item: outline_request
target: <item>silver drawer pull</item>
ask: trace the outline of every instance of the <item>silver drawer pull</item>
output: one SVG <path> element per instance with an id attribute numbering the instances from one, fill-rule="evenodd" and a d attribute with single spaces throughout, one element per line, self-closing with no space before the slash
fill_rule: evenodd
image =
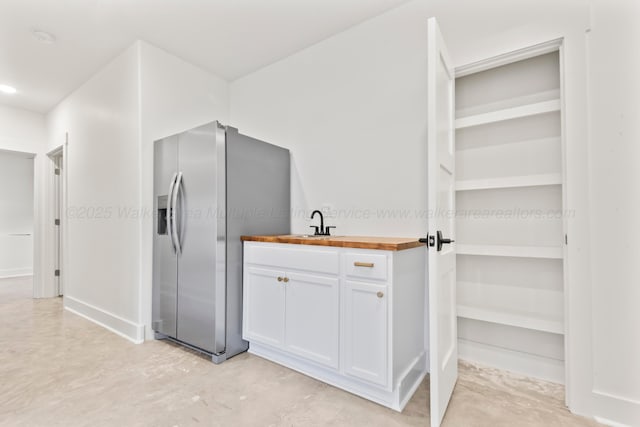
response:
<path id="1" fill-rule="evenodd" d="M 377 292 L 377 297 L 380 298 L 382 298 L 384 295 L 384 293 L 380 291 Z"/>
<path id="2" fill-rule="evenodd" d="M 360 262 L 354 262 L 354 266 L 359 267 L 365 267 L 372 268 L 374 267 L 374 263 Z"/>
<path id="3" fill-rule="evenodd" d="M 283 280 L 283 277 L 277 277 L 277 281 L 280 282 L 284 281 Z"/>

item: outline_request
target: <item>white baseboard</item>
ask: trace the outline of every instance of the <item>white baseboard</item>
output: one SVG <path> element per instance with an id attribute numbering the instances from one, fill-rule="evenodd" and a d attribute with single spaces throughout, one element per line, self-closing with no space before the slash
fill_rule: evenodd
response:
<path id="1" fill-rule="evenodd" d="M 427 374 L 426 362 L 426 356 L 424 352 L 417 356 L 396 381 L 392 388 L 387 388 L 344 374 L 340 371 L 305 359 L 301 357 L 271 346 L 250 342 L 248 352 L 284 366 L 323 382 L 397 411 L 402 411 Z"/>
<path id="2" fill-rule="evenodd" d="M 564 362 L 562 361 L 510 350 L 462 339 L 458 339 L 458 353 L 460 359 L 493 367 L 531 377 L 562 384 L 564 383 Z M 623 427 L 640 426 L 640 401 L 630 399 L 600 390 L 591 390 L 590 405 L 575 412 L 579 415 L 594 419 L 601 424 L 613 427 Z"/>
<path id="3" fill-rule="evenodd" d="M 612 427 L 632 427 L 631 425 L 623 424 L 604 418 L 596 416 L 595 415 L 594 420 L 601 424 Z"/>
<path id="4" fill-rule="evenodd" d="M 8 269 L 0 270 L 0 279 L 7 278 L 17 277 L 28 276 L 32 276 L 33 274 L 33 269 L 29 268 L 24 268 L 26 269 Z"/>
<path id="5" fill-rule="evenodd" d="M 625 427 L 640 426 L 640 401 L 600 390 L 592 389 L 593 401 L 593 411 L 595 420 L 602 424 L 614 427 Z"/>
<path id="6" fill-rule="evenodd" d="M 458 339 L 458 350 L 459 358 L 468 361 L 482 364 L 504 370 L 535 378 L 560 384 L 564 384 L 564 361 L 552 359 L 531 354 L 506 349 L 462 339 Z"/>
<path id="7" fill-rule="evenodd" d="M 137 344 L 144 342 L 144 325 L 137 324 L 130 321 L 119 316 L 87 303 L 66 295 L 63 298 L 64 304 L 64 308 L 69 311 L 103 327 Z"/>

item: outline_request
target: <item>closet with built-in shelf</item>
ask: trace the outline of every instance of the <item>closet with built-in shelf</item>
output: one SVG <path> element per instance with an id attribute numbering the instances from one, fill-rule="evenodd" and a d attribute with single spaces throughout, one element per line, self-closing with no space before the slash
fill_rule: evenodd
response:
<path id="1" fill-rule="evenodd" d="M 551 44 L 456 70 L 455 89 L 456 189 L 457 291 L 458 341 L 460 358 L 485 364 L 560 383 L 564 383 L 564 269 L 565 255 L 562 122 L 561 71 L 559 45 Z"/>

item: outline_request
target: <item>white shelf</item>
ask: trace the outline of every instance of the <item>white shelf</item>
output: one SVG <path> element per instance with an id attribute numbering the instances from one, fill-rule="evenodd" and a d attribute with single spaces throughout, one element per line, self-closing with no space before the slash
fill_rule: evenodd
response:
<path id="1" fill-rule="evenodd" d="M 563 248 L 560 246 L 521 246 L 487 245 L 457 244 L 456 248 L 457 254 L 464 255 L 492 256 L 513 257 L 539 258 L 558 259 L 563 259 Z"/>
<path id="2" fill-rule="evenodd" d="M 514 107 L 499 110 L 455 119 L 455 128 L 459 129 L 491 123 L 552 112 L 559 111 L 561 107 L 560 99 L 551 100 Z"/>
<path id="3" fill-rule="evenodd" d="M 564 327 L 563 322 L 555 320 L 545 319 L 524 314 L 468 306 L 462 305 L 457 305 L 457 313 L 458 317 L 518 327 L 557 334 L 564 334 Z"/>
<path id="4" fill-rule="evenodd" d="M 527 376 L 553 382 L 560 384 L 564 384 L 564 361 L 535 355 L 529 353 L 511 350 L 507 348 L 498 347 L 464 339 L 458 339 L 458 353 L 460 359 L 489 366 L 498 367 L 503 370 L 519 373 Z"/>
<path id="5" fill-rule="evenodd" d="M 557 334 L 563 334 L 564 300 L 562 291 L 525 287 L 516 285 L 490 284 L 477 282 L 457 281 L 458 317 L 477 320 Z"/>
<path id="6" fill-rule="evenodd" d="M 522 187 L 557 185 L 562 185 L 562 177 L 560 173 L 549 173 L 551 174 L 528 175 L 482 179 L 464 180 L 456 181 L 455 187 L 457 191 L 479 190 Z"/>
<path id="7" fill-rule="evenodd" d="M 456 174 L 459 181 L 475 180 L 481 178 L 488 179 L 531 176 L 545 176 L 551 174 L 560 174 L 561 168 L 561 138 L 557 136 L 530 139 L 519 141 L 508 141 L 495 139 L 493 135 L 480 138 L 483 145 L 467 145 L 463 147 L 459 146 L 456 139 Z"/>

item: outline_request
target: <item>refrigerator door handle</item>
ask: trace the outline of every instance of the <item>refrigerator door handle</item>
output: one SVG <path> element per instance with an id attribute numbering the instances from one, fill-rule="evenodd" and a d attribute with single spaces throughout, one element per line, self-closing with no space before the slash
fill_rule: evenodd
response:
<path id="1" fill-rule="evenodd" d="M 176 252 L 176 248 L 174 242 L 174 238 L 172 232 L 173 207 L 171 202 L 175 184 L 178 174 L 174 173 L 171 179 L 168 192 L 167 201 L 168 201 L 167 206 L 166 217 L 167 229 L 167 233 L 171 243 L 174 253 Z"/>
<path id="2" fill-rule="evenodd" d="M 171 209 L 173 218 L 171 223 L 172 231 L 172 238 L 174 247 L 177 254 L 180 255 L 181 249 L 180 238 L 178 234 L 177 219 L 177 203 L 178 195 L 181 189 L 181 184 L 183 175 L 182 172 L 178 172 L 173 194 L 172 197 Z"/>

